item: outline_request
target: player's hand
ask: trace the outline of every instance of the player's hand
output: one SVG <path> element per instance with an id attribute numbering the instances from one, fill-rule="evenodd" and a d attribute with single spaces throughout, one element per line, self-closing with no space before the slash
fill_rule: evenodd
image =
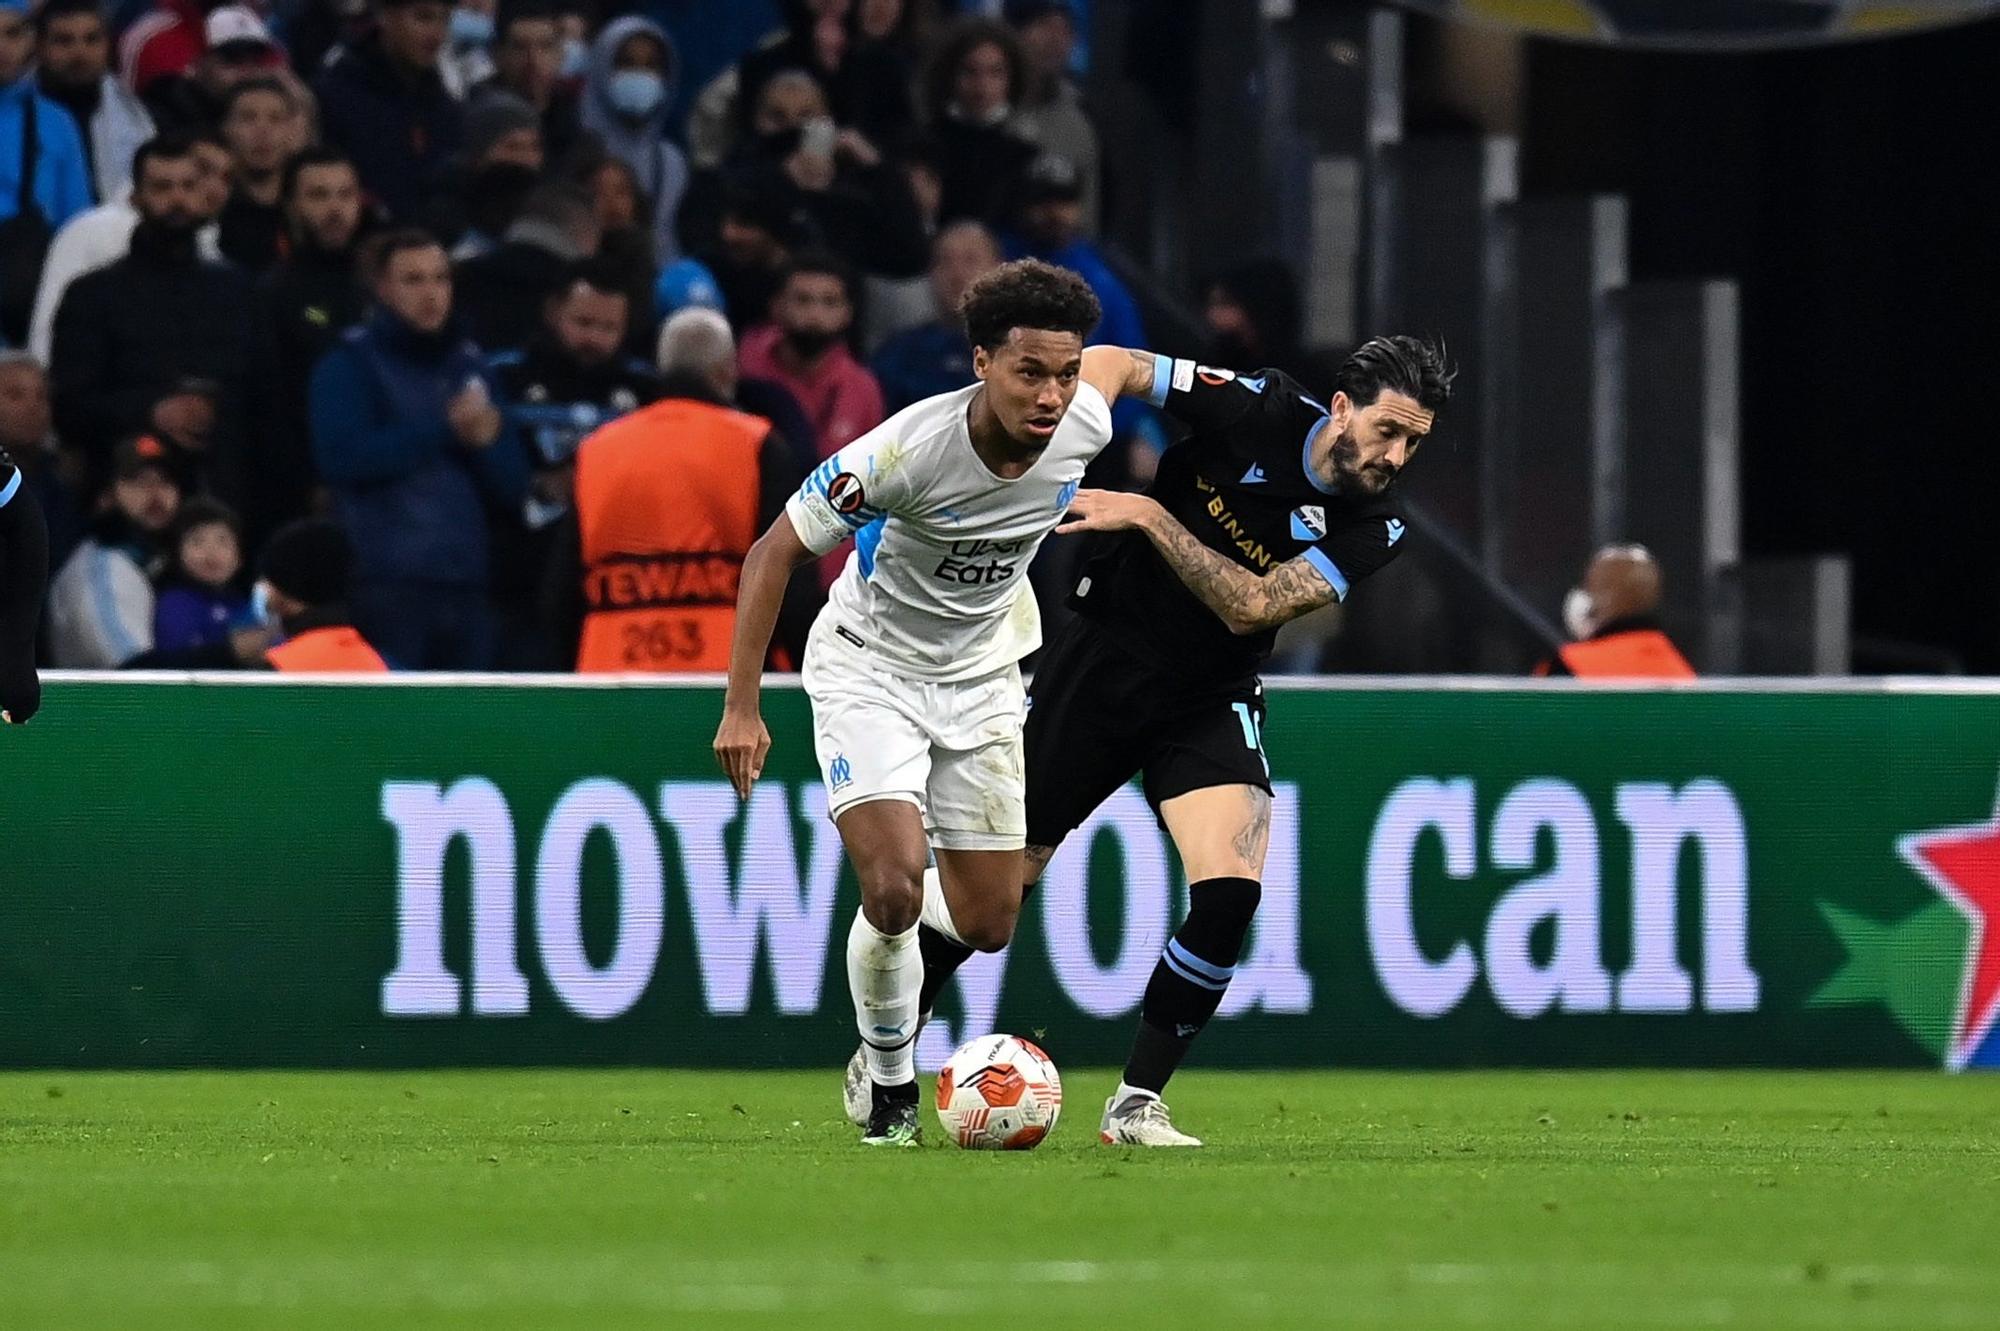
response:
<path id="1" fill-rule="evenodd" d="M 761 774 L 771 745 L 771 737 L 758 712 L 740 713 L 726 709 L 713 744 L 717 760 L 741 799 L 747 800 L 753 784 Z"/>
<path id="2" fill-rule="evenodd" d="M 1081 532 L 1141 529 L 1155 516 L 1163 511 L 1155 500 L 1139 494 L 1085 489 L 1076 494 L 1069 507 L 1067 520 L 1055 529 L 1058 534 Z"/>

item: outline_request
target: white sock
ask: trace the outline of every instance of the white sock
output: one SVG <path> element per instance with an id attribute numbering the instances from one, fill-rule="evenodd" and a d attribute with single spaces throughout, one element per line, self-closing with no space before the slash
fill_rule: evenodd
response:
<path id="1" fill-rule="evenodd" d="M 1114 1094 L 1112 1102 L 1114 1108 L 1122 1106 L 1132 1097 L 1139 1097 L 1155 1100 L 1160 1098 L 1157 1092 L 1129 1085 L 1121 1080 Z"/>
<path id="2" fill-rule="evenodd" d="M 847 968 L 857 1021 L 871 1078 L 880 1085 L 900 1085 L 914 1080 L 914 1048 L 923 968 L 914 924 L 902 934 L 890 935 L 877 930 L 858 909 L 848 940 Z"/>
<path id="3" fill-rule="evenodd" d="M 945 937 L 963 946 L 969 946 L 960 934 L 951 913 L 942 886 L 940 870 L 933 864 L 923 872 L 923 896 L 919 923 L 926 924 Z"/>

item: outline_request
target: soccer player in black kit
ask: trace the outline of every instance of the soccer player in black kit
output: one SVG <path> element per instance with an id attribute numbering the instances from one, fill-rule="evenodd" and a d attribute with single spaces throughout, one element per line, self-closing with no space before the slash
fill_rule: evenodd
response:
<path id="1" fill-rule="evenodd" d="M 1336 600 L 1399 554 L 1407 526 L 1392 484 L 1429 432 L 1454 377 L 1436 346 L 1401 336 L 1373 339 L 1342 362 L 1326 405 L 1275 369 L 1241 374 L 1133 351 L 1133 388 L 1193 429 L 1191 438 L 1164 453 L 1156 477 L 1143 494 L 1082 491 L 1060 531 L 1114 533 L 1082 568 L 1072 599 L 1077 616 L 1036 665 L 1026 729 L 1027 877 L 1032 884 L 1062 840 L 1135 773 L 1181 856 L 1190 884 L 1190 909 L 1148 981 L 1132 1055 L 1100 1123 L 1104 1142 L 1148 1146 L 1200 1146 L 1173 1125 L 1159 1094 L 1225 993 L 1259 901 L 1273 797 L 1260 735 L 1266 706 L 1258 673 L 1282 624 Z M 972 950 L 928 927 L 919 937 L 926 964 L 922 1011 Z"/>
<path id="2" fill-rule="evenodd" d="M 35 663 L 35 651 L 42 603 L 46 589 L 48 556 L 47 534 L 42 513 L 31 495 L 24 492 L 24 478 L 4 449 L 0 449 L 0 723 L 23 725 L 39 710 L 41 689 Z"/>

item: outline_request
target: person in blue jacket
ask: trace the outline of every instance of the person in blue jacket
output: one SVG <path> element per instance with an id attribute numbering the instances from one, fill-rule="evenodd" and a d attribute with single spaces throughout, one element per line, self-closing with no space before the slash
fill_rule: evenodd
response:
<path id="1" fill-rule="evenodd" d="M 1014 226 L 1001 235 L 1005 259 L 1035 258 L 1079 273 L 1102 306 L 1102 320 L 1086 340 L 1088 345 L 1143 346 L 1148 345 L 1136 300 L 1083 230 L 1082 180 L 1072 162 L 1058 154 L 1045 153 L 1036 158 L 1015 187 Z M 1143 430 L 1150 413 L 1143 401 L 1125 397 L 1113 406 L 1114 435 L 1126 439 Z"/>
<path id="2" fill-rule="evenodd" d="M 491 400 L 482 372 L 482 351 L 453 325 L 451 263 L 436 238 L 418 229 L 400 229 L 377 240 L 369 267 L 376 307 L 320 360 L 310 377 L 309 408 L 314 456 L 355 550 L 351 604 L 357 627 L 383 654 L 409 669 L 480 670 L 492 664 L 495 632 L 489 588 L 489 509 L 518 510 L 527 489 L 526 453 Z"/>
<path id="3" fill-rule="evenodd" d="M 8 279 L 0 288 L 0 339 L 17 345 L 25 341 L 42 255 L 56 229 L 94 203 L 89 167 L 80 129 L 68 109 L 39 92 L 34 72 L 35 32 L 29 0 L 0 0 L 0 270 Z M 23 179 L 30 156 L 33 160 L 32 179 Z M 22 218 L 24 195 L 31 215 Z"/>

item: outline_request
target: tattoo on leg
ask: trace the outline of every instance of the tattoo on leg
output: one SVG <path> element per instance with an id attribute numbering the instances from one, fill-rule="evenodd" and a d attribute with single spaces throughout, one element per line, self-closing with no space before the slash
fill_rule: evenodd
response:
<path id="1" fill-rule="evenodd" d="M 1272 803 L 1271 796 L 1259 788 L 1251 787 L 1249 791 L 1250 808 L 1248 820 L 1233 840 L 1233 849 L 1245 864 L 1261 872 L 1261 865 L 1267 847 Z"/>
<path id="2" fill-rule="evenodd" d="M 1055 851 L 1055 847 L 1029 845 L 1025 850 L 1025 860 L 1026 882 L 1031 883 L 1038 881 Z"/>

